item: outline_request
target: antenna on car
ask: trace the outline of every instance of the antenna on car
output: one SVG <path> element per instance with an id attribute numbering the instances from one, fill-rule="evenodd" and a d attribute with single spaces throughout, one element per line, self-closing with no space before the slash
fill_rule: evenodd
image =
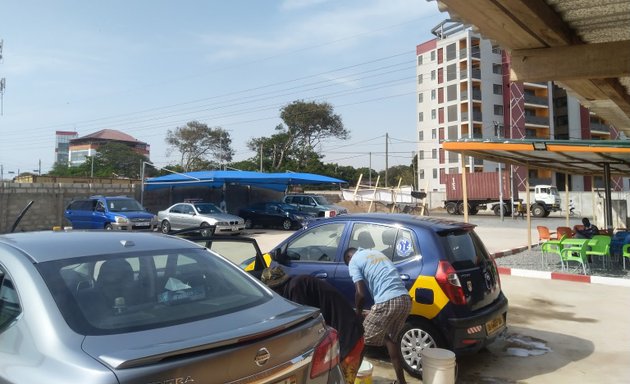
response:
<path id="1" fill-rule="evenodd" d="M 21 220 L 25 214 L 32 205 L 34 202 L 32 199 L 23 209 L 15 221 L 11 228 L 10 233 L 13 233 Z"/>

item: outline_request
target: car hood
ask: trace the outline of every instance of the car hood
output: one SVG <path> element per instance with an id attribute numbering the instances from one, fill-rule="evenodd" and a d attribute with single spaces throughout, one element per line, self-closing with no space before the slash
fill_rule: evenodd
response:
<path id="1" fill-rule="evenodd" d="M 240 217 L 235 215 L 224 213 L 220 213 L 222 214 L 200 214 L 199 216 L 203 217 L 207 217 L 209 219 L 219 221 L 240 221 L 244 220 Z"/>
<path id="2" fill-rule="evenodd" d="M 113 213 L 111 214 L 124 216 L 130 219 L 150 219 L 154 217 L 154 214 L 144 211 L 127 211 L 125 212 L 110 212 Z"/>
<path id="3" fill-rule="evenodd" d="M 260 305 L 230 314 L 218 316 L 214 318 L 144 331 L 112 335 L 86 336 L 82 348 L 86 353 L 115 370 L 123 370 L 143 367 L 166 362 L 170 364 L 178 359 L 186 359 L 205 354 L 217 353 L 236 346 L 240 348 L 249 348 L 248 346 L 272 337 L 300 324 L 318 317 L 319 312 L 313 308 L 296 305 L 275 295 L 272 300 Z M 255 349 L 251 356 L 255 356 Z"/>

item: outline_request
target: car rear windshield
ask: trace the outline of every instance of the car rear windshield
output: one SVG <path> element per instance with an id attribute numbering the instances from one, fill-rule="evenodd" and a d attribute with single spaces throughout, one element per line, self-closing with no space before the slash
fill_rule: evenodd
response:
<path id="1" fill-rule="evenodd" d="M 490 260 L 490 257 L 482 243 L 474 231 L 455 231 L 439 234 L 447 259 L 455 269 L 463 269 L 477 266 Z"/>
<path id="2" fill-rule="evenodd" d="M 234 312 L 263 303 L 271 298 L 269 294 L 235 266 L 205 249 L 184 249 L 117 255 L 104 255 L 43 263 L 37 266 L 68 325 L 79 334 L 88 335 L 111 334 L 150 329 L 209 318 Z"/>

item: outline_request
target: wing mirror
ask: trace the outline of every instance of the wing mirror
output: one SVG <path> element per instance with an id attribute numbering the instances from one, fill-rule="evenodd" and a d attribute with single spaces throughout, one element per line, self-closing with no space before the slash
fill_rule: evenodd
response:
<path id="1" fill-rule="evenodd" d="M 288 266 L 290 262 L 290 260 L 287 254 L 280 248 L 275 248 L 271 253 L 272 260 L 273 260 L 282 265 L 284 265 Z"/>

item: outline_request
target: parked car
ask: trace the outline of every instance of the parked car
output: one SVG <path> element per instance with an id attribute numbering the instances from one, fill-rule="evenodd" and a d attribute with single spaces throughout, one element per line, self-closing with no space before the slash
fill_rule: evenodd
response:
<path id="1" fill-rule="evenodd" d="M 244 219 L 246 228 L 251 228 L 257 225 L 265 227 L 281 227 L 286 230 L 294 228 L 300 228 L 305 225 L 313 216 L 307 213 L 298 210 L 295 206 L 279 202 L 262 202 L 240 209 L 238 215 Z"/>
<path id="2" fill-rule="evenodd" d="M 494 340 L 506 327 L 508 301 L 502 292 L 497 266 L 474 230 L 474 225 L 447 220 L 398 214 L 352 214 L 314 220 L 279 244 L 271 253 L 272 264 L 281 263 L 289 275 L 309 274 L 324 279 L 341 291 L 350 302 L 354 303 L 355 288 L 343 259 L 343 252 L 350 247 L 379 250 L 392 260 L 398 270 L 413 300 L 412 310 L 404 329 L 398 340 L 404 361 L 404 367 L 411 375 L 418 376 L 422 374 L 421 351 L 431 347 L 447 348 L 459 354 L 476 352 Z"/>
<path id="3" fill-rule="evenodd" d="M 338 364 L 338 345 L 336 332 L 327 327 L 316 309 L 295 304 L 277 295 L 257 280 L 218 254 L 188 240 L 156 233 L 74 231 L 9 233 L 0 237 L 0 383 L 90 383 L 94 384 L 246 382 L 275 383 L 330 383 L 343 381 Z"/>
<path id="4" fill-rule="evenodd" d="M 333 216 L 341 214 L 347 214 L 348 212 L 346 208 L 331 204 L 324 196 L 311 194 L 289 194 L 284 197 L 283 201 L 296 207 L 301 211 L 320 217 L 329 216 Z"/>
<path id="5" fill-rule="evenodd" d="M 118 230 L 153 230 L 157 228 L 158 223 L 157 216 L 149 212 L 135 199 L 125 196 L 108 196 L 96 195 L 88 198 L 75 200 L 70 203 L 64 212 L 64 216 L 71 224 L 74 229 L 95 229 Z"/>
<path id="6" fill-rule="evenodd" d="M 168 233 L 173 230 L 178 230 L 195 227 L 209 228 L 208 234 L 240 234 L 245 228 L 244 220 L 241 217 L 226 213 L 212 203 L 195 202 L 197 203 L 179 203 L 175 204 L 163 211 L 159 211 L 157 217 L 160 224 L 160 228 L 163 233 Z"/>

